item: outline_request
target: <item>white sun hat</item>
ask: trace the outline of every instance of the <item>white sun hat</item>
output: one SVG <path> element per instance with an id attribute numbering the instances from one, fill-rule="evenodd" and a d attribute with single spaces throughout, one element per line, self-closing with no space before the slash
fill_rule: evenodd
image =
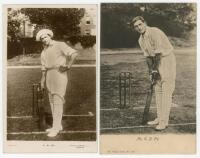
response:
<path id="1" fill-rule="evenodd" d="M 53 33 L 52 30 L 47 29 L 43 29 L 39 31 L 36 36 L 36 41 L 40 41 L 42 39 L 40 39 L 42 35 L 47 35 L 51 37 L 52 38 L 53 37 Z"/>

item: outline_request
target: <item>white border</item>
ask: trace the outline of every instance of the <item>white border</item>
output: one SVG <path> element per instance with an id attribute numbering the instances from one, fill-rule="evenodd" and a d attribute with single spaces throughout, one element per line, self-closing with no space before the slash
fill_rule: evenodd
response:
<path id="1" fill-rule="evenodd" d="M 68 4 L 66 3 L 75 4 L 80 4 L 80 2 L 84 4 L 99 4 L 98 9 L 99 9 L 98 13 L 100 13 L 100 3 L 106 2 L 107 3 L 111 2 L 124 3 L 137 3 L 142 1 L 142 3 L 155 2 L 155 3 L 164 2 L 170 3 L 179 2 L 188 2 L 186 3 L 193 2 L 197 2 L 197 9 L 198 7 L 197 13 L 198 17 L 197 22 L 197 40 L 199 43 L 199 23 L 200 25 L 199 16 L 200 2 L 197 0 L 148 0 L 144 1 L 140 0 L 112 0 L 114 1 L 108 0 L 41 0 L 9 0 L 1 0 L 1 4 Z M 0 157 L 7 158 L 22 158 L 27 157 L 34 158 L 40 156 L 44 158 L 54 158 L 55 156 L 60 158 L 66 158 L 66 156 L 72 158 L 83 158 L 104 157 L 108 157 L 104 155 L 94 154 L 28 154 L 30 155 L 24 154 L 2 154 L 2 141 L 0 141 Z M 199 134 L 200 128 L 199 123 L 200 125 L 200 120 L 198 115 L 200 114 L 199 106 L 200 96 L 200 86 L 197 84 L 197 98 L 196 96 L 197 102 L 197 135 L 198 133 L 197 142 L 197 155 L 162 155 L 165 158 L 171 157 L 176 158 L 193 158 L 200 157 L 200 143 Z M 134 157 L 147 158 L 145 157 L 154 158 L 159 158 L 161 155 L 126 155 L 110 156 L 109 154 L 109 157 L 120 157 L 118 158 L 127 157 Z M 199 77 L 200 71 L 199 69 L 200 57 L 197 52 L 197 82 L 198 84 L 199 82 Z M 2 91 L 0 91 L 0 100 L 2 104 L 0 105 L 3 105 L 2 95 L 6 93 Z M 0 25 L 0 32 L 1 36 L 3 34 L 2 27 L 2 20 L 1 20 Z M 100 61 L 98 57 L 97 60 L 97 69 L 99 73 L 99 67 Z M 98 46 L 97 44 L 98 49 L 96 50 L 101 50 L 99 45 L 100 41 L 100 36 L 98 38 Z M 3 87 L 2 81 L 4 81 L 4 79 L 2 75 L 1 78 L 0 87 Z M 100 14 L 98 14 L 98 26 L 100 26 Z M 0 38 L 0 47 L 2 51 L 2 38 Z M 97 90 L 99 90 L 99 81 L 97 78 L 97 86 Z M 0 133 L 1 140 L 3 140 L 2 129 Z M 97 101 L 98 101 L 97 106 L 99 103 L 99 92 L 96 93 L 98 94 Z M 2 117 L 3 111 L 2 113 L 2 108 L 0 108 L 0 113 Z M 0 60 L 1 60 L 3 64 L 3 58 L 4 57 L 0 56 Z M 3 127 L 2 122 L 1 120 L 0 127 Z M 2 68 L 1 66 L 1 70 L 2 74 L 1 75 L 4 73 Z M 199 52 L 199 45 L 197 45 L 197 49 Z M 2 14 L 1 14 L 0 13 L 0 18 L 2 19 Z M 0 11 L 2 13 L 2 7 L 1 6 Z M 100 32 L 98 28 L 98 34 L 100 35 Z M 99 55 L 99 51 L 97 51 L 97 55 Z M 99 105 L 98 107 L 97 111 L 99 109 Z M 98 73 L 98 77 L 100 77 L 99 75 Z"/>

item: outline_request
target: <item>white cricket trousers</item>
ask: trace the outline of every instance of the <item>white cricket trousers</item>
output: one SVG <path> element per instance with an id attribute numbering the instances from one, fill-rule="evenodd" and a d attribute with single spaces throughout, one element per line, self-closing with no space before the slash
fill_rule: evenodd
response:
<path id="1" fill-rule="evenodd" d="M 164 123 L 162 124 L 168 125 L 170 112 L 171 107 L 172 103 L 172 95 L 175 88 L 175 81 L 170 81 L 172 82 L 163 81 L 165 82 L 158 82 L 155 87 L 156 106 L 157 108 L 157 117 L 159 121 L 159 125 L 160 124 Z"/>
<path id="2" fill-rule="evenodd" d="M 63 100 L 59 95 L 55 94 L 53 94 L 49 93 L 49 100 L 52 114 L 53 120 L 53 124 L 52 126 L 53 130 L 56 130 L 60 131 L 58 130 L 62 129 L 62 122 L 63 108 L 63 104 L 64 104 Z"/>
<path id="3" fill-rule="evenodd" d="M 161 58 L 161 60 L 159 68 L 159 72 L 161 76 L 161 81 L 158 81 L 156 85 L 155 86 L 156 108 L 157 106 L 157 117 L 159 121 L 159 124 L 165 123 L 163 124 L 168 125 L 170 112 L 171 107 L 172 103 L 172 97 L 175 87 L 176 69 L 176 61 L 175 57 L 173 53 L 172 53 L 169 55 Z"/>

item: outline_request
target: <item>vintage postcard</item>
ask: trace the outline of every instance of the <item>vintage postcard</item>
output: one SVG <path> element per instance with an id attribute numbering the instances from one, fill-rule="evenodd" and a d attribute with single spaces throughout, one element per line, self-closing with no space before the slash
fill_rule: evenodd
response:
<path id="1" fill-rule="evenodd" d="M 101 24 L 100 33 L 101 37 L 100 46 L 100 140 L 100 153 L 103 154 L 196 154 L 196 78 L 197 30 L 197 3 L 102 3 L 100 11 L 101 15 Z"/>
<path id="2" fill-rule="evenodd" d="M 3 5 L 3 11 L 4 53 L 3 59 L 4 102 L 3 106 L 4 118 L 4 153 L 48 153 L 83 152 L 92 153 L 97 152 L 96 109 L 96 55 L 97 47 L 96 43 L 97 35 L 97 4 L 88 5 L 75 4 L 73 5 Z"/>

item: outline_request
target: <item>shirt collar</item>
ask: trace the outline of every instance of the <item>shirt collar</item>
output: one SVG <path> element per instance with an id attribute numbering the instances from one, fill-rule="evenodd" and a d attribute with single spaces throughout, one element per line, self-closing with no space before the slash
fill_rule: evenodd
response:
<path id="1" fill-rule="evenodd" d="M 52 40 L 49 45 L 49 46 L 53 46 L 55 42 L 56 41 Z"/>
<path id="2" fill-rule="evenodd" d="M 144 34 L 142 34 L 142 37 L 147 37 L 149 34 L 150 27 L 146 26 L 146 30 Z"/>
<path id="3" fill-rule="evenodd" d="M 43 45 L 44 49 L 46 49 L 53 46 L 55 42 L 53 39 L 49 44 L 50 45 Z"/>
<path id="4" fill-rule="evenodd" d="M 56 41 L 52 40 L 51 41 L 49 45 L 44 45 L 44 48 L 48 49 L 46 48 L 53 46 L 55 42 Z"/>

